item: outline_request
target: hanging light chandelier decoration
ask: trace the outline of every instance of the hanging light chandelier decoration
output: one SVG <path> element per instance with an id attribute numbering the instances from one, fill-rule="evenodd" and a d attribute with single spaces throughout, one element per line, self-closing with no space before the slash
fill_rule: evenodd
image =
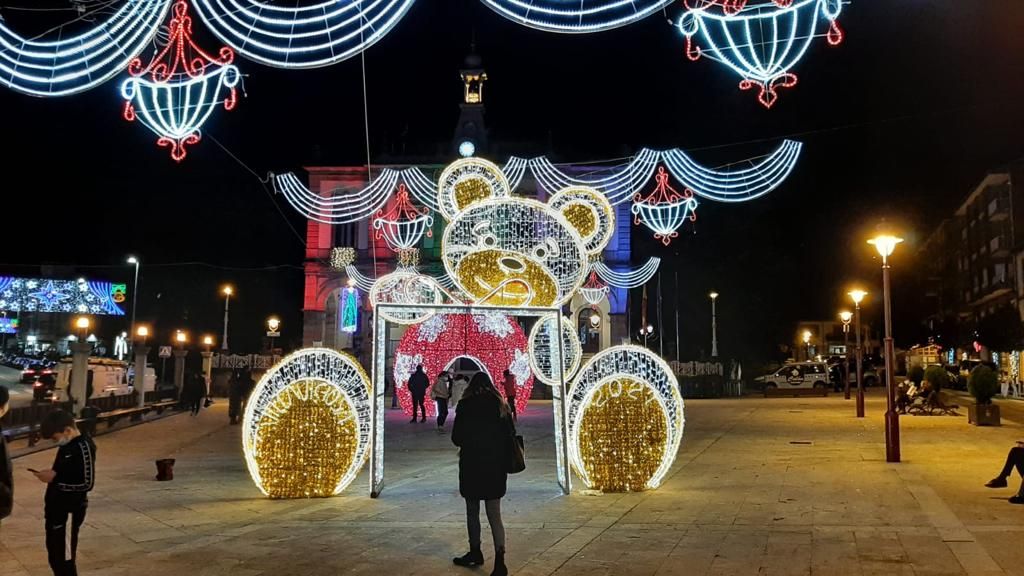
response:
<path id="1" fill-rule="evenodd" d="M 798 82 L 798 76 L 791 71 L 801 60 L 814 40 L 821 36 L 820 27 L 823 21 L 829 23 L 825 36 L 829 45 L 835 46 L 842 42 L 844 35 L 838 23 L 844 0 L 698 0 L 698 5 L 687 5 L 688 11 L 679 19 L 678 28 L 686 38 L 686 55 L 694 62 L 704 55 L 727 66 L 741 77 L 740 90 L 757 90 L 759 103 L 769 109 L 777 102 L 779 88 L 793 88 Z"/>
<path id="2" fill-rule="evenodd" d="M 692 222 L 696 220 L 696 213 L 697 201 L 694 197 L 693 192 L 686 188 L 681 194 L 671 187 L 668 182 L 669 175 L 660 165 L 655 176 L 656 185 L 654 190 L 647 196 L 635 195 L 632 209 L 635 224 L 643 224 L 655 232 L 654 239 L 660 239 L 665 246 L 669 245 L 672 239 L 678 237 L 678 228 L 687 220 Z"/>
<path id="3" fill-rule="evenodd" d="M 225 110 L 232 110 L 237 102 L 236 88 L 241 76 L 237 67 L 233 65 L 234 53 L 230 48 L 222 47 L 216 57 L 210 55 L 192 41 L 192 20 L 188 13 L 188 0 L 176 0 L 174 4 L 167 45 L 144 66 L 140 58 L 133 59 L 128 66 L 128 73 L 132 76 L 122 84 L 121 94 L 126 100 L 123 111 L 124 118 L 129 121 L 138 120 L 158 136 L 157 145 L 170 148 L 170 157 L 179 162 L 187 156 L 186 146 L 198 143 L 201 138 L 201 128 L 217 106 L 222 105 Z"/>
<path id="4" fill-rule="evenodd" d="M 392 250 L 396 251 L 413 249 L 424 236 L 431 237 L 432 232 L 433 219 L 428 208 L 418 208 L 412 204 L 408 191 L 404 183 L 400 183 L 396 195 L 397 201 L 389 211 L 378 210 L 371 224 L 375 230 L 377 239 L 384 239 Z"/>
<path id="5" fill-rule="evenodd" d="M 596 271 L 592 269 L 586 282 L 580 287 L 580 292 L 584 299 L 592 306 L 597 306 L 607 295 L 609 291 L 609 286 L 598 278 Z"/>

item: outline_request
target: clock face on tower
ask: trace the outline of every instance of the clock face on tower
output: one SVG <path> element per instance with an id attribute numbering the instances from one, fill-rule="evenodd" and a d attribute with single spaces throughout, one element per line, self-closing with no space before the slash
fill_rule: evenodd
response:
<path id="1" fill-rule="evenodd" d="M 458 148 L 459 154 L 463 157 L 470 157 L 474 155 L 476 151 L 476 147 L 472 141 L 466 140 L 460 143 Z"/>

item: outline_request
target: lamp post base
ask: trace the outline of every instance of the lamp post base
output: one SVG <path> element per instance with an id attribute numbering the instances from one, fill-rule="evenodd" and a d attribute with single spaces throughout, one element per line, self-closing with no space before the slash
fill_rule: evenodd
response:
<path id="1" fill-rule="evenodd" d="M 897 463 L 901 462 L 899 421 L 899 414 L 893 410 L 887 410 L 885 414 L 886 459 L 887 462 L 893 463 Z"/>

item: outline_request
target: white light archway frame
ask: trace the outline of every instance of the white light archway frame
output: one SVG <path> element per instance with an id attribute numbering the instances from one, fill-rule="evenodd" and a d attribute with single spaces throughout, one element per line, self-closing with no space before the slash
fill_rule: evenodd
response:
<path id="1" fill-rule="evenodd" d="M 370 460 L 370 495 L 373 499 L 379 496 L 384 486 L 384 437 L 385 403 L 383 380 L 387 376 L 386 363 L 386 335 L 389 322 L 387 317 L 430 314 L 475 314 L 496 313 L 514 317 L 532 317 L 541 318 L 552 314 L 556 316 L 557 332 L 562 332 L 562 315 L 559 307 L 509 307 L 444 304 L 440 305 L 425 305 L 382 303 L 377 306 L 373 324 L 372 407 L 372 426 Z M 567 411 L 564 399 L 568 395 L 564 374 L 559 374 L 557 382 L 551 386 L 555 431 L 557 480 L 562 492 L 567 495 L 571 492 L 571 478 L 568 448 Z M 555 338 L 551 347 L 551 365 L 563 365 L 560 339 Z"/>

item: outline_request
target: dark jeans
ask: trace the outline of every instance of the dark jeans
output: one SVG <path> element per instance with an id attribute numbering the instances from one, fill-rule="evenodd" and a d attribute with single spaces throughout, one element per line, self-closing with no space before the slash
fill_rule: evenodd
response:
<path id="1" fill-rule="evenodd" d="M 1002 471 L 999 477 L 1009 477 L 1013 469 L 1016 468 L 1019 474 L 1024 478 L 1024 447 L 1014 447 L 1009 450 L 1006 462 Z"/>
<path id="2" fill-rule="evenodd" d="M 190 401 L 191 413 L 196 416 L 199 412 L 202 404 L 203 399 L 201 396 Z"/>
<path id="3" fill-rule="evenodd" d="M 435 400 L 437 407 L 437 427 L 443 427 L 447 419 L 448 415 L 448 398 L 439 398 Z"/>
<path id="4" fill-rule="evenodd" d="M 507 397 L 507 402 L 512 415 L 513 419 L 517 418 L 516 406 L 515 402 L 517 398 L 514 396 Z"/>
<path id="5" fill-rule="evenodd" d="M 412 396 L 413 405 L 412 418 L 414 421 L 416 418 L 417 407 L 421 410 L 422 416 L 425 421 L 426 416 L 425 403 L 424 405 L 425 397 L 423 396 Z"/>
<path id="6" fill-rule="evenodd" d="M 49 564 L 55 576 L 77 576 L 77 569 L 75 563 L 78 541 L 79 530 L 85 519 L 88 504 L 84 504 L 79 508 L 72 511 L 65 511 L 55 512 L 49 510 L 45 512 L 45 540 Z M 68 524 L 70 516 L 70 527 Z"/>
<path id="7" fill-rule="evenodd" d="M 485 500 L 485 509 L 492 535 L 495 550 L 505 550 L 505 532 L 501 515 L 500 499 Z M 468 536 L 471 549 L 480 549 L 481 527 L 479 515 L 480 511 L 480 500 L 466 499 Z"/>

